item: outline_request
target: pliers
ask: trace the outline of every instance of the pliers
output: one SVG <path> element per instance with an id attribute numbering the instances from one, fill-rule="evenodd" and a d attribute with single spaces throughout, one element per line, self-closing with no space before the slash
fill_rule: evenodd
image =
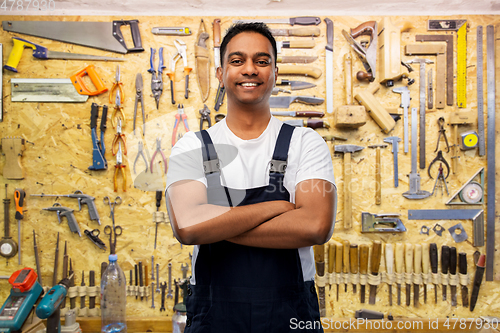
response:
<path id="1" fill-rule="evenodd" d="M 150 164 L 150 170 L 152 174 L 153 172 L 153 165 L 155 157 L 158 152 L 161 154 L 164 165 L 164 169 L 166 174 L 167 172 L 167 161 L 165 156 L 161 148 L 161 139 L 159 136 L 156 140 L 156 149 L 153 155 Z"/>
<path id="2" fill-rule="evenodd" d="M 117 128 L 117 132 L 113 140 L 112 147 L 112 153 L 114 157 L 117 153 L 117 146 L 120 146 L 120 140 L 123 144 L 124 148 L 124 155 L 127 155 L 126 141 L 125 136 L 122 132 L 121 119 L 119 119 L 118 122 Z"/>
<path id="3" fill-rule="evenodd" d="M 159 61 L 158 70 L 155 70 L 154 65 L 156 50 L 157 49 L 151 48 L 150 66 L 152 67 L 147 71 L 152 74 L 151 81 L 151 88 L 153 96 L 155 99 L 157 110 L 159 107 L 159 101 L 162 94 L 163 88 L 162 73 L 164 68 L 167 68 L 163 64 L 163 47 L 159 47 Z"/>
<path id="4" fill-rule="evenodd" d="M 110 91 L 109 98 L 109 103 L 112 103 L 112 97 L 114 90 L 117 90 L 117 95 L 119 91 L 120 93 L 121 98 L 120 102 L 123 103 L 125 97 L 122 86 L 124 86 L 123 85 L 120 78 L 120 68 L 118 64 L 117 66 L 115 78 L 115 81 Z"/>
<path id="5" fill-rule="evenodd" d="M 89 168 L 89 170 L 103 170 L 107 169 L 107 162 L 105 156 L 105 148 L 104 135 L 106 128 L 107 112 L 108 108 L 105 104 L 103 107 L 103 111 L 101 120 L 100 133 L 100 140 L 97 133 L 97 124 L 99 108 L 98 104 L 92 102 L 91 109 L 91 133 L 93 149 L 93 164 Z"/>
<path id="6" fill-rule="evenodd" d="M 183 122 L 186 132 L 190 132 L 189 127 L 187 121 L 187 116 L 184 112 L 184 108 L 183 105 L 179 104 L 178 106 L 177 113 L 175 116 L 176 120 L 175 118 L 174 127 L 172 133 L 172 147 L 175 145 L 176 139 L 177 130 L 180 122 Z"/>
<path id="7" fill-rule="evenodd" d="M 138 144 L 138 152 L 134 162 L 134 172 L 136 175 L 136 163 L 141 155 L 144 160 L 146 168 L 146 173 L 148 170 L 148 163 L 146 158 L 144 154 L 144 146 L 142 141 L 139 141 Z"/>
<path id="8" fill-rule="evenodd" d="M 114 192 L 118 192 L 118 184 L 117 179 L 119 171 L 120 169 L 123 178 L 122 187 L 123 191 L 126 192 L 126 174 L 124 168 L 126 167 L 123 163 L 123 158 L 121 146 L 121 142 L 119 142 L 119 147 L 118 151 L 116 155 L 116 161 L 114 177 Z"/>
<path id="9" fill-rule="evenodd" d="M 116 127 L 115 122 L 115 118 L 118 111 L 120 114 L 120 116 L 118 118 L 118 119 L 123 120 L 123 126 L 125 126 L 126 119 L 123 111 L 123 107 L 121 107 L 121 95 L 120 91 L 117 91 L 115 101 L 115 107 L 112 116 L 111 120 L 113 128 L 115 128 Z"/>
<path id="10" fill-rule="evenodd" d="M 188 67 L 187 56 L 187 52 L 186 54 L 187 47 L 184 41 L 177 39 L 174 40 L 174 44 L 177 49 L 177 53 L 172 56 L 170 64 L 170 71 L 167 75 L 169 76 L 170 80 L 171 92 L 171 96 L 172 104 L 175 104 L 174 91 L 175 69 L 176 63 L 181 57 L 184 65 L 185 85 L 185 99 L 188 99 L 189 85 L 189 74 L 192 69 Z"/>
<path id="11" fill-rule="evenodd" d="M 199 109 L 200 116 L 201 114 L 200 123 L 200 131 L 203 130 L 203 125 L 204 121 L 207 121 L 209 129 L 211 126 L 210 109 L 206 106 L 208 105 L 204 104 L 204 108 L 200 110 Z"/>
<path id="12" fill-rule="evenodd" d="M 440 117 L 438 120 L 438 123 L 440 127 L 439 132 L 438 141 L 437 139 L 437 144 L 436 148 L 434 152 L 437 152 L 439 147 L 439 144 L 441 136 L 445 136 L 444 137 L 446 143 L 447 149 L 447 154 L 450 150 L 450 149 L 446 135 L 446 130 L 444 129 L 444 125 L 445 121 L 444 117 Z"/>
<path id="13" fill-rule="evenodd" d="M 135 85 L 136 89 L 136 94 L 134 112 L 133 131 L 135 136 L 135 133 L 137 108 L 139 101 L 141 104 L 142 113 L 143 121 L 143 136 L 145 135 L 145 131 L 146 127 L 145 120 L 144 103 L 143 98 L 143 79 L 141 73 L 136 74 L 136 81 Z"/>

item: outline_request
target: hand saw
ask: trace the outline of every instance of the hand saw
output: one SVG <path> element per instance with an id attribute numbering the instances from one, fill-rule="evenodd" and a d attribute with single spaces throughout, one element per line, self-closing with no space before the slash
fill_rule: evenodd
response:
<path id="1" fill-rule="evenodd" d="M 144 51 L 138 26 L 139 20 L 118 20 L 110 22 L 69 22 L 47 21 L 3 21 L 2 26 L 5 31 L 20 33 L 43 38 L 85 46 L 124 54 L 131 52 L 140 52 Z M 120 29 L 121 27 L 126 25 L 130 26 L 134 47 L 128 48 Z"/>

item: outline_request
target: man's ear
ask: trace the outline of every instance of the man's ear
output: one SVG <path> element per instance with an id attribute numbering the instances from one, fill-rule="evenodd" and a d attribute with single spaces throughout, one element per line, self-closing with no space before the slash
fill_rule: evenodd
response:
<path id="1" fill-rule="evenodd" d="M 275 87 L 278 77 L 278 75 L 279 69 L 276 65 L 275 70 L 275 76 L 274 85 Z"/>
<path id="2" fill-rule="evenodd" d="M 216 74 L 217 78 L 219 81 L 221 87 L 224 87 L 224 85 L 222 77 L 222 67 L 218 67 L 216 71 Z"/>

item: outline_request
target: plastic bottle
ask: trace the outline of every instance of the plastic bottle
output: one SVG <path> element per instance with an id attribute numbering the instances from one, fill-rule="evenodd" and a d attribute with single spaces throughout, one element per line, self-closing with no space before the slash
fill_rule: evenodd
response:
<path id="1" fill-rule="evenodd" d="M 106 333 L 115 333 L 119 332 L 123 333 L 127 333 L 126 316 L 126 281 L 124 273 L 117 263 L 117 255 L 112 253 L 109 257 L 109 264 L 102 276 L 101 281 L 101 332 Z"/>

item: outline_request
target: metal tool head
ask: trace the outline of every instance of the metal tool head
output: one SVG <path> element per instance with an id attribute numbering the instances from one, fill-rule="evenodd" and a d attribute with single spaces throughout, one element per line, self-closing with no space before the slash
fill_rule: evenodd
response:
<path id="1" fill-rule="evenodd" d="M 143 80 L 142 75 L 141 73 L 137 73 L 136 78 L 135 86 L 137 95 L 138 94 L 141 93 L 142 95 L 143 85 Z"/>
<path id="2" fill-rule="evenodd" d="M 347 138 L 334 135 L 329 134 L 327 135 L 323 135 L 322 137 L 325 141 L 329 141 L 334 142 L 335 140 L 346 141 L 347 141 Z"/>
<path id="3" fill-rule="evenodd" d="M 408 87 L 406 86 L 402 86 L 404 87 L 397 87 L 392 89 L 393 92 L 396 93 L 403 94 L 408 93 L 409 95 L 409 91 L 410 92 Z"/>
<path id="4" fill-rule="evenodd" d="M 117 64 L 115 78 L 116 82 L 120 82 L 120 66 L 118 65 Z"/>
<path id="5" fill-rule="evenodd" d="M 180 115 L 184 114 L 184 109 L 183 104 L 179 104 L 178 106 L 177 113 Z"/>
<path id="6" fill-rule="evenodd" d="M 360 151 L 364 149 L 365 147 L 354 145 L 336 145 L 335 148 L 335 152 L 342 153 L 352 153 Z"/>
<path id="7" fill-rule="evenodd" d="M 374 148 L 372 149 L 381 148 L 385 148 L 389 145 L 383 144 L 375 144 L 373 145 L 369 145 L 368 148 Z"/>
<path id="8" fill-rule="evenodd" d="M 187 46 L 185 42 L 179 39 L 175 39 L 177 40 L 174 40 L 174 44 L 177 49 L 177 54 L 173 57 L 176 58 L 177 56 L 177 59 L 175 59 L 174 66 L 172 67 L 175 67 L 175 63 L 178 59 L 177 55 L 178 57 L 179 55 L 182 59 L 184 64 L 184 68 L 188 66 L 187 61 L 187 54 L 186 49 L 187 51 Z"/>
<path id="9" fill-rule="evenodd" d="M 161 137 L 157 137 L 156 140 L 156 148 L 157 150 L 161 150 Z"/>
<path id="10" fill-rule="evenodd" d="M 118 151 L 116 155 L 116 164 L 118 165 L 122 165 L 123 161 L 123 158 L 121 145 L 121 141 L 119 141 L 119 147 Z"/>
<path id="11" fill-rule="evenodd" d="M 120 135 L 122 134 L 122 125 L 121 127 L 122 122 L 121 118 L 119 118 L 117 124 L 117 134 Z"/>
<path id="12" fill-rule="evenodd" d="M 209 116 L 211 112 L 207 105 L 205 104 L 204 103 L 204 108 L 199 110 L 199 112 L 203 119 L 204 118 L 209 117 Z"/>
<path id="13" fill-rule="evenodd" d="M 440 224 L 436 224 L 436 226 L 435 224 L 432 230 L 439 236 L 442 236 L 442 232 L 445 230 Z"/>
<path id="14" fill-rule="evenodd" d="M 456 243 L 459 243 L 464 241 L 468 239 L 468 236 L 466 232 L 461 223 L 459 223 L 449 228 L 448 230 L 450 233 L 450 234 Z"/>
<path id="15" fill-rule="evenodd" d="M 392 150 L 393 152 L 397 152 L 398 150 L 398 143 L 402 141 L 401 138 L 400 138 L 396 136 L 393 136 L 385 138 L 384 139 L 383 141 L 392 145 Z"/>
<path id="16" fill-rule="evenodd" d="M 407 61 L 407 63 L 413 63 L 426 64 L 430 64 L 434 63 L 434 62 L 428 59 L 420 58 L 417 58 Z"/>
<path id="17" fill-rule="evenodd" d="M 120 107 L 121 105 L 121 101 L 120 92 L 118 88 L 116 92 L 115 103 L 117 107 Z"/>

